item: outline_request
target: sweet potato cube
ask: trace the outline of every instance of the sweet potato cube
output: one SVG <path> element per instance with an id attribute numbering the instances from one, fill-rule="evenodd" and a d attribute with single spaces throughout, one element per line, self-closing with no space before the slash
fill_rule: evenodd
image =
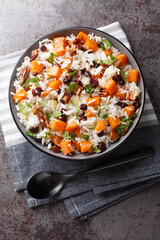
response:
<path id="1" fill-rule="evenodd" d="M 40 73 L 42 70 L 43 64 L 42 63 L 38 63 L 36 60 L 32 62 L 31 72 L 37 74 L 35 73 Z"/>
<path id="2" fill-rule="evenodd" d="M 123 66 L 127 64 L 128 62 L 127 56 L 124 54 L 120 54 L 116 56 L 117 59 L 121 61 L 120 66 Z"/>
<path id="3" fill-rule="evenodd" d="M 115 93 L 118 89 L 116 83 L 113 79 L 109 79 L 104 86 L 104 87 L 107 91 L 110 95 L 111 94 Z"/>
<path id="4" fill-rule="evenodd" d="M 104 51 L 107 57 L 108 56 L 111 54 L 112 54 L 112 50 L 110 49 L 105 49 L 105 51 Z"/>
<path id="5" fill-rule="evenodd" d="M 62 143 L 63 137 L 61 136 L 57 136 L 59 135 L 55 134 L 51 136 L 52 142 L 56 145 L 58 145 L 61 141 Z"/>
<path id="6" fill-rule="evenodd" d="M 65 141 L 60 143 L 61 150 L 64 155 L 66 155 L 72 152 L 73 152 L 73 146 L 71 142 L 72 141 Z"/>
<path id="7" fill-rule="evenodd" d="M 110 133 L 110 139 L 115 142 L 116 141 L 118 140 L 120 136 L 119 135 L 113 128 Z"/>
<path id="8" fill-rule="evenodd" d="M 119 97 L 120 100 L 125 100 L 126 98 L 126 92 L 122 90 L 123 91 L 119 90 L 115 93 L 116 97 Z"/>
<path id="9" fill-rule="evenodd" d="M 135 111 L 135 107 L 132 105 L 128 105 L 128 106 L 124 108 L 124 113 L 125 111 L 129 119 Z"/>
<path id="10" fill-rule="evenodd" d="M 85 42 L 85 46 L 87 50 L 90 50 L 91 48 L 92 52 L 96 52 L 98 48 L 97 43 L 96 41 L 89 39 L 88 38 Z"/>
<path id="11" fill-rule="evenodd" d="M 28 93 L 24 90 L 26 89 L 21 88 L 23 89 L 21 89 L 14 94 L 13 98 L 16 103 L 20 102 L 21 101 L 26 98 L 27 94 Z"/>
<path id="12" fill-rule="evenodd" d="M 92 143 L 89 141 L 84 140 L 80 142 L 80 149 L 81 153 L 92 152 L 91 145 L 92 147 Z"/>
<path id="13" fill-rule="evenodd" d="M 100 122 L 99 120 L 94 130 L 95 131 L 104 131 L 106 127 L 106 122 L 100 120 Z"/>
<path id="14" fill-rule="evenodd" d="M 85 43 L 88 38 L 89 40 L 89 36 L 85 33 L 83 32 L 79 32 L 79 35 L 78 33 L 77 38 L 79 38 L 83 44 L 84 43 Z"/>
<path id="15" fill-rule="evenodd" d="M 88 111 L 87 109 L 86 116 L 87 117 L 94 117 L 95 116 L 93 112 L 89 109 Z"/>
<path id="16" fill-rule="evenodd" d="M 65 37 L 56 37 L 58 38 L 54 38 L 54 48 L 57 55 L 60 56 L 64 55 L 66 51 L 65 49 L 65 45 L 66 39 Z"/>
<path id="17" fill-rule="evenodd" d="M 57 131 L 61 133 L 63 133 L 66 127 L 66 123 L 60 120 L 51 120 L 49 126 L 52 130 Z"/>
<path id="18" fill-rule="evenodd" d="M 120 121 L 119 117 L 116 116 L 115 118 L 111 117 L 108 118 L 109 123 L 112 129 L 115 129 L 118 125 L 119 127 Z"/>
<path id="19" fill-rule="evenodd" d="M 72 143 L 75 149 L 78 151 L 80 150 L 80 142 L 76 141 L 73 141 Z"/>
<path id="20" fill-rule="evenodd" d="M 76 121 L 72 121 L 71 123 L 67 125 L 65 131 L 72 131 L 76 130 L 77 126 L 78 128 L 78 123 Z"/>
<path id="21" fill-rule="evenodd" d="M 139 79 L 139 71 L 134 69 L 130 69 L 129 71 L 128 80 L 130 82 L 136 82 L 137 83 Z"/>
<path id="22" fill-rule="evenodd" d="M 77 136 L 78 137 L 82 136 L 81 135 L 81 128 L 79 127 L 77 127 L 75 131 L 74 129 L 74 132 Z"/>
<path id="23" fill-rule="evenodd" d="M 100 97 L 98 96 L 96 97 L 90 98 L 86 100 L 89 107 L 90 106 L 96 106 L 100 104 Z"/>
<path id="24" fill-rule="evenodd" d="M 52 151 L 56 153 L 59 153 L 60 151 L 60 147 L 56 145 L 55 144 L 52 148 Z"/>
<path id="25" fill-rule="evenodd" d="M 47 75 L 50 77 L 55 77 L 59 78 L 60 77 L 62 73 L 62 69 L 60 67 L 56 66 L 52 66 L 51 68 L 50 66 L 47 72 Z"/>
<path id="26" fill-rule="evenodd" d="M 73 58 L 63 58 L 64 62 L 68 63 L 66 64 L 66 68 L 67 67 L 72 64 L 73 60 Z"/>
<path id="27" fill-rule="evenodd" d="M 49 83 L 48 84 L 49 87 L 53 89 L 51 90 L 57 90 L 62 84 L 62 83 L 59 79 L 55 79 L 57 80 L 54 80 Z"/>

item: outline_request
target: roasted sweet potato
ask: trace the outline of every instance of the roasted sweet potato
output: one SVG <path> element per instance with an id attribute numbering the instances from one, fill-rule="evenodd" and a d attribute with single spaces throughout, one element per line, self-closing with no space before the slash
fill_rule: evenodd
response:
<path id="1" fill-rule="evenodd" d="M 21 89 L 14 94 L 13 98 L 16 103 L 20 102 L 21 101 L 27 97 L 27 93 L 23 88 Z"/>
<path id="2" fill-rule="evenodd" d="M 117 98 L 118 96 L 120 100 L 125 100 L 126 98 L 126 93 L 127 92 L 123 91 L 118 90 L 115 94 Z"/>
<path id="3" fill-rule="evenodd" d="M 105 51 L 104 51 L 107 57 L 108 56 L 111 54 L 112 54 L 112 50 L 110 49 L 105 49 Z"/>
<path id="4" fill-rule="evenodd" d="M 89 39 L 88 38 L 85 42 L 85 46 L 87 50 L 90 50 L 91 48 L 92 52 L 96 52 L 98 48 L 97 43 L 96 41 Z"/>
<path id="5" fill-rule="evenodd" d="M 54 38 L 54 48 L 57 55 L 60 56 L 64 55 L 66 51 L 65 49 L 65 45 L 66 39 L 65 37 L 56 37 L 58 38 Z"/>
<path id="6" fill-rule="evenodd" d="M 74 147 L 73 146 L 71 142 L 72 141 L 65 141 L 60 143 L 61 150 L 64 155 L 66 155 L 72 152 L 73 152 Z"/>
<path id="7" fill-rule="evenodd" d="M 110 139 L 115 142 L 116 141 L 118 140 L 120 136 L 119 135 L 113 128 L 110 133 Z"/>
<path id="8" fill-rule="evenodd" d="M 104 87 L 107 91 L 110 95 L 111 94 L 115 93 L 118 89 L 116 83 L 113 79 L 109 79 L 104 86 Z"/>
<path id="9" fill-rule="evenodd" d="M 66 127 L 66 123 L 60 120 L 51 120 L 49 126 L 52 130 L 53 130 L 63 133 Z"/>
<path id="10" fill-rule="evenodd" d="M 52 142 L 56 145 L 58 145 L 61 141 L 62 143 L 63 137 L 59 136 L 56 134 L 55 134 L 51 136 Z"/>
<path id="11" fill-rule="evenodd" d="M 84 140 L 80 142 L 80 149 L 81 153 L 92 152 L 91 145 L 92 147 L 92 143 L 89 141 Z"/>
<path id="12" fill-rule="evenodd" d="M 124 112 L 126 112 L 129 119 L 135 111 L 135 107 L 132 105 L 128 105 L 128 106 L 124 108 Z"/>
<path id="13" fill-rule="evenodd" d="M 72 121 L 71 123 L 67 125 L 65 131 L 75 131 L 78 126 L 77 122 L 76 121 Z"/>
<path id="14" fill-rule="evenodd" d="M 89 107 L 90 106 L 95 106 L 100 104 L 100 96 L 95 97 L 91 98 L 90 98 L 86 100 Z"/>
<path id="15" fill-rule="evenodd" d="M 41 63 L 36 62 L 38 61 L 33 61 L 32 63 L 31 72 L 35 74 L 40 73 L 42 70 L 43 64 Z"/>
<path id="16" fill-rule="evenodd" d="M 60 67 L 56 66 L 52 66 L 51 68 L 50 66 L 47 72 L 47 75 L 50 77 L 55 77 L 59 78 L 60 77 L 62 73 L 62 69 Z"/>
<path id="17" fill-rule="evenodd" d="M 124 54 L 120 54 L 116 56 L 117 59 L 121 61 L 120 66 L 123 66 L 127 64 L 128 62 L 127 56 Z"/>
<path id="18" fill-rule="evenodd" d="M 93 112 L 89 109 L 89 110 L 86 111 L 86 117 L 94 117 L 95 116 Z"/>
<path id="19" fill-rule="evenodd" d="M 57 90 L 62 84 L 62 83 L 59 79 L 55 79 L 57 80 L 54 80 L 49 83 L 48 84 L 49 87 L 53 89 L 51 90 Z"/>
<path id="20" fill-rule="evenodd" d="M 78 136 L 76 137 L 81 137 L 81 129 L 82 128 L 78 127 L 74 130 L 74 133 Z"/>
<path id="21" fill-rule="evenodd" d="M 119 127 L 120 121 L 119 117 L 116 116 L 115 119 L 113 117 L 109 117 L 108 120 L 110 125 L 112 129 L 115 129 L 118 125 Z"/>
<path id="22" fill-rule="evenodd" d="M 73 141 L 72 143 L 75 149 L 78 151 L 80 150 L 80 142 L 76 141 Z"/>
<path id="23" fill-rule="evenodd" d="M 82 43 L 85 43 L 88 38 L 89 40 L 89 36 L 85 33 L 83 32 L 79 32 L 79 35 L 78 33 L 77 38 L 79 38 Z"/>
<path id="24" fill-rule="evenodd" d="M 95 131 L 104 131 L 106 127 L 106 122 L 100 120 L 100 122 L 99 120 L 94 130 Z"/>
<path id="25" fill-rule="evenodd" d="M 52 151 L 56 153 L 59 153 L 60 151 L 60 147 L 56 145 L 55 144 L 52 148 Z"/>
<path id="26" fill-rule="evenodd" d="M 130 82 L 136 82 L 137 83 L 139 79 L 139 71 L 134 69 L 130 69 L 129 71 L 128 80 Z"/>

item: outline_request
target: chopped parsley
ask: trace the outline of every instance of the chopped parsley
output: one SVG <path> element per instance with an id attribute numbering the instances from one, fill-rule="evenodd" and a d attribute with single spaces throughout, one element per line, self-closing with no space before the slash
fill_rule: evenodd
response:
<path id="1" fill-rule="evenodd" d="M 85 134 L 83 134 L 82 136 L 82 140 L 83 139 L 87 141 L 89 140 L 89 135 Z"/>
<path id="2" fill-rule="evenodd" d="M 17 104 L 21 113 L 24 115 L 27 113 L 27 110 L 21 102 L 18 102 Z"/>
<path id="3" fill-rule="evenodd" d="M 41 101 L 40 103 L 38 100 L 39 107 L 41 108 L 47 103 L 45 101 Z"/>
<path id="4" fill-rule="evenodd" d="M 76 87 L 77 83 L 78 82 L 72 82 L 69 84 L 68 91 L 69 93 Z"/>
<path id="5" fill-rule="evenodd" d="M 109 114 L 105 114 L 100 117 L 103 119 L 108 118 Z"/>
<path id="6" fill-rule="evenodd" d="M 30 83 L 34 83 L 37 87 L 39 84 L 38 80 L 40 79 L 36 78 L 31 78 L 27 80 L 23 83 L 22 87 L 24 87 L 26 89 L 29 85 Z"/>
<path id="7" fill-rule="evenodd" d="M 91 94 L 94 90 L 94 89 L 90 84 L 86 84 L 88 85 L 85 85 L 86 90 L 88 94 Z"/>
<path id="8" fill-rule="evenodd" d="M 87 129 L 94 129 L 96 127 L 87 127 Z"/>
<path id="9" fill-rule="evenodd" d="M 73 139 L 74 141 L 77 136 L 77 134 L 73 132 L 71 135 L 71 136 Z"/>
<path id="10" fill-rule="evenodd" d="M 117 62 L 117 58 L 115 57 L 111 54 L 109 55 L 110 59 L 111 60 L 100 60 L 100 63 L 103 64 L 110 65 L 114 63 L 116 60 Z"/>
<path id="11" fill-rule="evenodd" d="M 69 72 L 69 76 L 71 77 L 77 73 L 77 70 L 76 70 L 72 72 Z"/>
<path id="12" fill-rule="evenodd" d="M 116 129 L 117 133 L 121 135 L 124 131 L 129 129 L 133 122 L 133 120 L 137 115 L 136 111 L 135 113 L 133 113 L 131 117 L 129 118 L 131 119 L 128 119 L 125 117 L 122 118 L 119 126 L 116 127 Z"/>
<path id="13" fill-rule="evenodd" d="M 44 138 L 47 138 L 49 136 L 47 135 L 51 135 L 53 134 L 49 132 L 49 130 L 45 132 L 45 134 Z"/>
<path id="14" fill-rule="evenodd" d="M 100 117 L 101 110 L 107 109 L 105 108 L 107 107 L 103 106 L 99 108 L 98 111 L 98 117 L 102 118 L 103 119 L 108 118 L 109 115 L 107 113 L 101 116 Z"/>
<path id="15" fill-rule="evenodd" d="M 27 135 L 33 137 L 35 137 L 35 134 L 27 130 L 25 133 Z"/>
<path id="16" fill-rule="evenodd" d="M 69 136 L 68 132 L 64 132 L 63 135 L 62 135 L 65 140 L 67 140 L 71 139 L 71 136 Z"/>
<path id="17" fill-rule="evenodd" d="M 102 49 L 102 50 L 109 49 L 112 45 L 111 44 L 107 39 L 103 38 L 101 39 L 103 40 L 101 40 L 103 44 Z"/>
<path id="18" fill-rule="evenodd" d="M 50 121 L 51 115 L 49 112 L 46 112 L 46 116 L 48 121 Z"/>
<path id="19" fill-rule="evenodd" d="M 79 107 L 72 101 L 71 100 L 71 104 L 75 107 L 77 111 L 77 112 L 78 117 L 81 113 L 81 111 Z"/>
<path id="20" fill-rule="evenodd" d="M 54 118 L 57 118 L 61 116 L 63 114 L 59 112 L 55 112 L 54 114 Z"/>
<path id="21" fill-rule="evenodd" d="M 26 101 L 26 105 L 30 108 L 32 108 L 32 106 L 28 103 Z"/>
<path id="22" fill-rule="evenodd" d="M 100 153 L 102 151 L 100 149 L 96 148 L 92 145 L 90 147 L 92 151 L 96 153 Z"/>
<path id="23" fill-rule="evenodd" d="M 59 56 L 54 53 L 52 51 L 49 56 L 49 61 L 52 65 L 53 63 L 53 61 L 54 57 L 58 57 Z"/>

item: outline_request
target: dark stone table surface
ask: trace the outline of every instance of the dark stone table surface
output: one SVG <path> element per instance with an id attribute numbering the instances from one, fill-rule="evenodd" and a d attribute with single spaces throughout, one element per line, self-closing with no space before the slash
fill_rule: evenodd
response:
<path id="1" fill-rule="evenodd" d="M 42 35 L 56 29 L 70 26 L 79 25 L 95 27 L 99 27 L 116 21 L 120 22 L 127 35 L 132 47 L 134 53 L 142 69 L 147 87 L 159 119 L 160 119 L 160 81 L 159 77 L 160 69 L 160 60 L 159 56 L 160 52 L 160 4 L 159 0 L 109 0 L 102 0 L 33 0 L 1 0 L 0 5 L 0 55 L 7 54 L 28 47 L 31 43 Z M 5 146 L 2 133 L 0 130 L 0 239 L 7 240 L 72 240 L 138 240 L 156 240 L 160 239 L 160 184 L 156 184 L 143 192 L 116 205 L 91 218 L 85 222 L 81 222 L 71 219 L 65 206 L 63 203 L 54 204 L 50 204 L 29 210 L 23 193 L 16 193 L 13 189 L 13 182 L 9 165 L 7 160 Z"/>

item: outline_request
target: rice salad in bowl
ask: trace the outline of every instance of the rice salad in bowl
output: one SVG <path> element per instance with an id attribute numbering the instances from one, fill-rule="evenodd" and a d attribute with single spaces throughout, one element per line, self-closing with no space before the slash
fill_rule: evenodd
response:
<path id="1" fill-rule="evenodd" d="M 102 38 L 93 34 L 87 34 L 84 32 L 79 32 L 77 36 L 73 35 L 62 37 L 57 37 L 52 40 L 46 39 L 39 42 L 39 48 L 32 51 L 31 56 L 26 56 L 21 66 L 17 70 L 16 78 L 14 81 L 15 92 L 11 92 L 17 109 L 17 115 L 21 123 L 26 127 L 26 135 L 33 137 L 37 141 L 44 145 L 53 152 L 68 155 L 84 153 L 100 153 L 106 150 L 112 144 L 120 139 L 122 135 L 126 134 L 136 117 L 141 105 L 140 96 L 141 90 L 138 85 L 139 77 L 139 71 L 133 68 L 128 63 L 127 56 L 114 47 L 106 38 Z"/>

